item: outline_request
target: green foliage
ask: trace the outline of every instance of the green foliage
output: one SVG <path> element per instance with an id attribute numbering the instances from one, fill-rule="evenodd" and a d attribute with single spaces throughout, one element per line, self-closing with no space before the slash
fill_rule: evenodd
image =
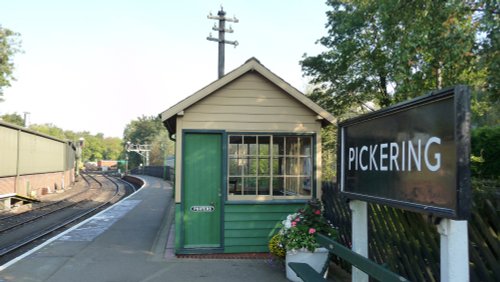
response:
<path id="1" fill-rule="evenodd" d="M 329 50 L 315 56 L 305 56 L 301 63 L 305 75 L 310 76 L 316 87 L 311 96 L 314 101 L 337 116 L 357 108 L 370 108 L 367 103 L 372 102 L 379 106 L 383 107 L 421 95 L 431 90 L 438 89 L 457 84 L 467 84 L 491 98 L 498 96 L 498 79 L 499 75 L 498 60 L 498 8 L 493 1 L 477 1 L 473 2 L 420 0 L 414 1 L 385 0 L 377 1 L 348 0 L 330 0 L 326 3 L 332 8 L 327 13 L 327 22 L 328 35 L 318 41 Z"/>
<path id="2" fill-rule="evenodd" d="M 105 160 L 118 160 L 123 153 L 122 139 L 118 138 L 104 138 L 104 134 L 100 133 L 94 135 L 86 131 L 80 132 L 75 132 L 67 130 L 66 131 L 52 124 L 33 124 L 28 127 L 32 130 L 63 140 L 68 140 L 76 143 L 80 138 L 84 138 L 84 145 L 82 149 L 82 162 Z"/>
<path id="3" fill-rule="evenodd" d="M 169 139 L 168 135 L 168 131 L 166 129 L 162 129 L 155 137 L 153 141 L 152 141 L 150 161 L 150 165 L 157 165 L 159 166 L 164 165 L 166 155 L 167 156 L 171 156 L 175 154 L 175 143 Z"/>
<path id="4" fill-rule="evenodd" d="M 486 200 L 495 201 L 495 199 L 499 199 L 500 185 L 500 178 L 494 179 L 485 179 L 474 177 L 472 179 L 472 188 L 473 204 L 475 208 L 479 211 L 483 211 L 484 205 L 486 204 Z"/>
<path id="5" fill-rule="evenodd" d="M 473 157 L 471 161 L 471 170 L 473 176 L 484 178 L 500 178 L 500 126 L 498 125 L 494 127 L 482 127 L 472 130 L 471 139 L 471 153 Z"/>
<path id="6" fill-rule="evenodd" d="M 113 137 L 111 138 L 105 138 L 103 141 L 105 149 L 103 153 L 103 159 L 110 160 L 116 160 L 120 159 L 120 156 L 123 150 L 122 141 L 120 138 Z"/>
<path id="7" fill-rule="evenodd" d="M 287 251 L 294 250 L 306 249 L 312 252 L 320 246 L 316 241 L 315 236 L 318 232 L 335 239 L 337 238 L 337 232 L 326 220 L 322 215 L 322 206 L 320 200 L 314 199 L 309 201 L 305 208 L 301 209 L 296 213 L 288 215 L 286 219 L 282 223 L 283 226 L 279 232 L 281 244 Z"/>
<path id="8" fill-rule="evenodd" d="M 52 124 L 33 124 L 29 126 L 29 129 L 57 138 L 62 140 L 66 139 L 66 136 L 63 129 L 59 128 L 56 126 Z"/>
<path id="9" fill-rule="evenodd" d="M 137 119 L 132 121 L 125 127 L 123 140 L 126 144 L 127 140 L 133 144 L 142 145 L 151 145 L 150 160 L 150 165 L 163 165 L 165 154 L 173 154 L 174 143 L 168 139 L 167 133 L 159 117 L 155 116 L 142 116 Z M 139 166 L 142 162 L 144 165 L 144 161 L 140 155 L 135 153 L 129 153 L 129 169 Z"/>
<path id="10" fill-rule="evenodd" d="M 0 25 L 0 102 L 4 101 L 3 100 L 3 88 L 10 86 L 10 81 L 14 80 L 13 73 L 14 68 L 13 57 L 16 53 L 20 52 L 20 42 L 18 38 L 19 34 L 12 31 L 8 29 L 4 28 Z"/>
<path id="11" fill-rule="evenodd" d="M 142 116 L 137 119 L 130 122 L 126 127 L 124 131 L 124 140 L 129 141 L 136 144 L 151 144 L 155 138 L 160 132 L 164 130 L 162 123 L 159 117 L 155 116 Z"/>
<path id="12" fill-rule="evenodd" d="M 5 114 L 1 116 L 0 115 L 0 120 L 19 126 L 24 126 L 24 118 L 20 115 L 18 113 L 15 113 L 11 114 Z"/>
<path id="13" fill-rule="evenodd" d="M 84 162 L 91 161 L 96 161 L 105 159 L 104 156 L 106 149 L 104 145 L 104 139 L 102 134 L 92 135 L 87 132 L 83 132 L 82 136 L 84 139 L 84 145 L 82 149 L 82 158 Z"/>
<path id="14" fill-rule="evenodd" d="M 494 126 L 500 124 L 500 99 L 496 101 L 492 101 L 484 92 L 478 92 L 476 91 L 472 93 L 471 108 L 472 117 L 471 120 L 473 127 Z"/>
<path id="15" fill-rule="evenodd" d="M 330 125 L 321 129 L 321 133 L 322 147 L 322 177 L 323 181 L 335 181 L 336 173 L 336 167 L 337 155 L 336 151 L 337 147 L 337 125 Z"/>
<path id="16" fill-rule="evenodd" d="M 281 244 L 282 236 L 278 233 L 277 232 L 270 240 L 268 246 L 271 254 L 272 254 L 278 258 L 283 259 L 284 259 L 286 255 L 286 251 L 284 247 Z"/>

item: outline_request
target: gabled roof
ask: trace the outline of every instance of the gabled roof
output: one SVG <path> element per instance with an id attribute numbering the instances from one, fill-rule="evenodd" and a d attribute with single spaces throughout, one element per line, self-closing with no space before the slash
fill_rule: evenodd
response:
<path id="1" fill-rule="evenodd" d="M 272 72 L 263 65 L 254 57 L 252 57 L 241 66 L 232 71 L 181 101 L 160 114 L 161 119 L 167 128 L 171 135 L 175 134 L 176 120 L 175 121 L 176 115 L 182 112 L 189 107 L 223 87 L 248 72 L 252 71 L 256 71 L 292 97 L 314 112 L 326 123 L 334 123 L 336 120 L 332 115 L 308 98 L 302 93 L 278 76 Z"/>

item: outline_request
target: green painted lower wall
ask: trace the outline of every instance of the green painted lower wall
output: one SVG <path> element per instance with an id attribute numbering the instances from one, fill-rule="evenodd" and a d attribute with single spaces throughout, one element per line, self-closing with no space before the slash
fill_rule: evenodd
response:
<path id="1" fill-rule="evenodd" d="M 285 219 L 288 214 L 293 213 L 304 206 L 304 204 L 236 204 L 226 203 L 224 214 L 224 253 L 231 253 L 258 252 L 268 252 L 268 241 L 275 233 L 280 226 L 281 221 Z"/>
<path id="2" fill-rule="evenodd" d="M 293 213 L 305 205 L 300 203 L 286 204 L 234 204 L 226 203 L 224 207 L 224 233 L 223 244 L 225 253 L 269 252 L 268 241 L 280 227 L 281 221 L 285 219 L 288 214 Z M 182 249 L 181 243 L 182 229 L 181 205 L 178 202 L 175 206 L 175 248 L 177 252 Z"/>

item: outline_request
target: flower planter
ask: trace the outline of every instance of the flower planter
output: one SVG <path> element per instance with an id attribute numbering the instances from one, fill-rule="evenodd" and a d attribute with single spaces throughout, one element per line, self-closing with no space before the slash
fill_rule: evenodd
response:
<path id="1" fill-rule="evenodd" d="M 286 278 L 291 281 L 298 282 L 302 281 L 288 265 L 288 263 L 293 262 L 306 263 L 308 264 L 319 273 L 323 268 L 327 261 L 329 252 L 326 248 L 316 248 L 315 252 L 311 252 L 306 249 L 301 250 L 297 250 L 287 251 L 286 256 Z"/>

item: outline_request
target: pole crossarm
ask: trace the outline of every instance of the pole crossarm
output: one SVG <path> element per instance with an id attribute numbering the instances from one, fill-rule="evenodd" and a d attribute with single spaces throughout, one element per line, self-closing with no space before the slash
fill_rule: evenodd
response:
<path id="1" fill-rule="evenodd" d="M 224 74 L 225 51 L 224 44 L 229 44 L 234 46 L 238 46 L 238 41 L 233 41 L 225 40 L 225 33 L 233 33 L 234 31 L 232 27 L 226 28 L 225 25 L 226 22 L 232 22 L 237 23 L 240 21 L 235 17 L 231 18 L 225 17 L 226 13 L 222 6 L 220 11 L 218 11 L 217 16 L 213 16 L 211 12 L 207 17 L 209 19 L 216 20 L 220 21 L 217 27 L 216 23 L 212 29 L 213 30 L 218 32 L 218 38 L 212 37 L 211 33 L 207 38 L 207 40 L 217 42 L 219 43 L 218 49 L 218 77 L 221 78 Z"/>
<path id="2" fill-rule="evenodd" d="M 213 41 L 226 44 L 234 45 L 235 47 L 239 45 L 238 41 L 232 41 L 226 40 L 220 41 L 220 39 L 212 37 L 208 36 L 210 37 L 207 37 L 207 40 L 212 41 Z"/>
<path id="3" fill-rule="evenodd" d="M 219 11 L 217 16 L 212 15 L 211 11 L 207 17 L 209 19 L 218 20 L 222 20 L 230 22 L 238 23 L 239 21 L 236 17 L 230 18 L 225 17 L 225 12 L 223 11 L 223 7 L 221 7 L 221 11 Z"/>

